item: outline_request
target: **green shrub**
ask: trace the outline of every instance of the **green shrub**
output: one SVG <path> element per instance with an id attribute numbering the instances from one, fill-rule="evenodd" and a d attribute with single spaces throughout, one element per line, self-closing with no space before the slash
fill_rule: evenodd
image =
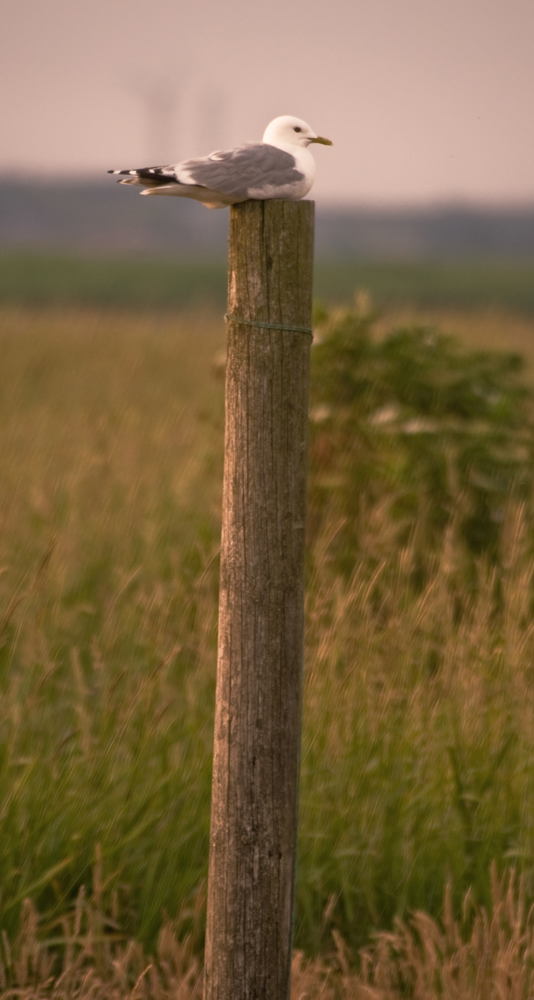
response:
<path id="1" fill-rule="evenodd" d="M 379 339 L 373 314 L 345 311 L 318 315 L 319 341 L 313 350 L 310 511 L 314 537 L 326 520 L 339 526 L 336 544 L 338 561 L 350 570 L 359 551 L 359 525 L 362 512 L 378 505 L 389 507 L 397 544 L 405 544 L 408 535 L 416 532 L 421 550 L 431 553 L 442 540 L 444 531 L 454 523 L 467 555 L 476 556 L 486 552 L 493 560 L 498 556 L 505 511 L 511 499 L 527 499 L 532 488 L 532 392 L 522 380 L 523 360 L 516 354 L 464 350 L 452 338 L 431 327 L 411 326 L 398 328 Z"/>

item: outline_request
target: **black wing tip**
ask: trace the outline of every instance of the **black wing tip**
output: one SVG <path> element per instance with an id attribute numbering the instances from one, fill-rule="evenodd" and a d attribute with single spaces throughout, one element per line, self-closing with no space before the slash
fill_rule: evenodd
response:
<path id="1" fill-rule="evenodd" d="M 171 185 L 180 183 L 175 176 L 163 173 L 166 168 L 160 167 L 149 167 L 144 168 L 125 170 L 108 170 L 107 174 L 116 175 L 127 178 L 117 182 L 122 184 L 137 183 L 151 188 Z"/>

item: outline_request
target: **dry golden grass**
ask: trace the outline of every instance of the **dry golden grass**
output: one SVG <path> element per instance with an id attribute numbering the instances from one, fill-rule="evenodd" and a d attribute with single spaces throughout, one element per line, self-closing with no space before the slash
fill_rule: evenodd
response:
<path id="1" fill-rule="evenodd" d="M 334 932 L 331 953 L 325 958 L 307 959 L 302 952 L 295 952 L 292 967 L 291 1000 L 440 1000 L 530 1000 L 534 995 L 534 913 L 526 909 L 523 883 L 513 877 L 499 879 L 494 868 L 492 872 L 492 905 L 490 911 L 474 907 L 469 892 L 464 899 L 461 921 L 454 919 L 450 885 L 446 889 L 442 921 L 436 921 L 419 911 L 405 921 L 398 920 L 392 933 L 382 933 L 354 960 L 338 933 Z M 98 898 L 88 901 L 80 891 L 72 916 L 62 920 L 61 955 L 38 939 L 38 916 L 29 900 L 25 902 L 23 924 L 17 941 L 11 946 L 5 934 L 0 952 L 0 997 L 39 1000 L 44 996 L 59 1000 L 76 997 L 80 1000 L 202 1000 L 202 968 L 194 947 L 203 909 L 202 897 L 193 918 L 193 931 L 184 937 L 177 930 L 179 921 L 163 925 L 154 955 L 148 956 L 137 942 L 117 942 L 112 934 L 102 933 L 110 921 L 98 910 Z"/>

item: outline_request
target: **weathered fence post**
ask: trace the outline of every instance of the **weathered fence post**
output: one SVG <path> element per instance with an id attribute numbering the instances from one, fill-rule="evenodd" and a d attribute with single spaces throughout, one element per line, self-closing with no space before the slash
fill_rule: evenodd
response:
<path id="1" fill-rule="evenodd" d="M 314 202 L 249 201 L 230 209 L 225 458 L 219 616 L 219 642 L 205 970 L 205 1000 L 285 1000 L 289 993 L 298 797 L 303 640 L 305 508 Z"/>

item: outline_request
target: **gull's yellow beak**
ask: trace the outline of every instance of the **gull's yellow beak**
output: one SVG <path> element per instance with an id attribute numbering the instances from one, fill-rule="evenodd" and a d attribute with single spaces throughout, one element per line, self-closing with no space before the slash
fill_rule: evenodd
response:
<path id="1" fill-rule="evenodd" d="M 325 145 L 329 145 L 331 146 L 334 144 L 329 139 L 322 137 L 318 136 L 309 140 L 312 143 L 317 143 Z"/>

